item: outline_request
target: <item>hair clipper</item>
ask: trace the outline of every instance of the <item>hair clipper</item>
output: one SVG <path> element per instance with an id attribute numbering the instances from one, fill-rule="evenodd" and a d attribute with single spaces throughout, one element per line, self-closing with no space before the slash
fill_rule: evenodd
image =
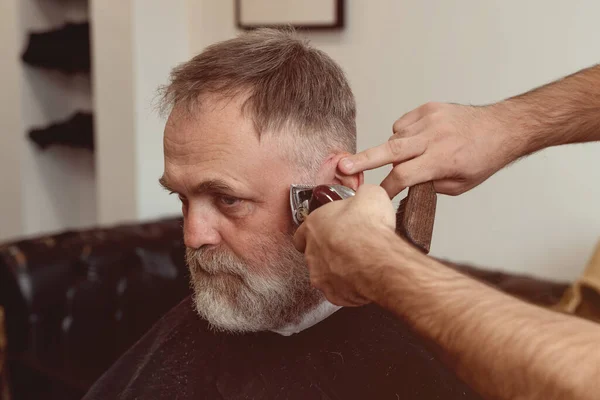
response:
<path id="1" fill-rule="evenodd" d="M 401 235 L 426 254 L 429 253 L 432 237 L 437 199 L 437 195 L 432 182 L 426 182 L 409 188 L 407 196 L 400 203 L 396 215 L 396 232 Z M 293 184 L 290 189 L 290 205 L 294 222 L 299 226 L 309 214 L 323 205 L 333 201 L 346 199 L 356 195 L 353 189 L 340 185 L 299 185 Z"/>

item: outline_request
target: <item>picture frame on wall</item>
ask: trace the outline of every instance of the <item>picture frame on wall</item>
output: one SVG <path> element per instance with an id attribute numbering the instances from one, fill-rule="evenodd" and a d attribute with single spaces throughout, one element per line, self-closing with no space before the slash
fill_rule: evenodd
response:
<path id="1" fill-rule="evenodd" d="M 341 29 L 344 25 L 344 0 L 235 0 L 236 25 L 241 29 L 253 29 L 265 27 L 279 28 L 289 26 L 300 29 L 330 30 Z"/>

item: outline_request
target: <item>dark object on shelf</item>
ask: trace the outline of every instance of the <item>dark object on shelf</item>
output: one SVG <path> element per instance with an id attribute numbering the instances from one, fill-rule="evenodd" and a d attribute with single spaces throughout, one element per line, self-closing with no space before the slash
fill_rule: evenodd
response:
<path id="1" fill-rule="evenodd" d="M 59 70 L 68 73 L 89 72 L 91 63 L 89 22 L 83 23 L 67 23 L 62 28 L 41 32 L 30 33 L 27 47 L 22 57 L 23 61 L 30 65 L 43 68 Z"/>
<path id="2" fill-rule="evenodd" d="M 93 114 L 86 112 L 78 112 L 69 119 L 59 123 L 53 124 L 47 127 L 39 129 L 34 129 L 29 132 L 30 139 L 36 143 L 42 150 L 52 145 L 64 145 L 69 147 L 94 149 L 94 139 Z"/>
<path id="3" fill-rule="evenodd" d="M 123 352 L 133 344 L 165 313 L 190 293 L 180 218 L 170 218 L 142 224 L 132 224 L 57 233 L 0 245 L 0 307 L 5 307 L 9 376 L 13 399 L 18 400 L 42 399 L 79 400 L 91 385 Z"/>

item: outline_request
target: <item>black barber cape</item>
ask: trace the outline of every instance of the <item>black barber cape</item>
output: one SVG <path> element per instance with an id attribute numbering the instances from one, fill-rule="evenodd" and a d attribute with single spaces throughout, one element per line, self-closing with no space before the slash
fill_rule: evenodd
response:
<path id="1" fill-rule="evenodd" d="M 374 305 L 357 308 L 343 308 L 311 328 L 287 337 L 271 332 L 234 335 L 214 332 L 209 329 L 208 324 L 194 312 L 192 298 L 188 297 L 160 320 L 97 381 L 83 400 L 130 399 L 164 399 L 173 400 L 196 399 L 366 399 L 422 399 L 480 399 L 477 395 L 429 352 L 407 326 L 392 315 Z"/>

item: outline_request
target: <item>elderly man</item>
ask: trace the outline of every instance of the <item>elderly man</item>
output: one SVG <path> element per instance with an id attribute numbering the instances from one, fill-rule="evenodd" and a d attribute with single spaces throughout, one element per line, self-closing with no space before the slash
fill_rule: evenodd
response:
<path id="1" fill-rule="evenodd" d="M 292 237 L 295 230 L 289 208 L 289 188 L 292 183 L 338 183 L 356 189 L 362 184 L 362 174 L 346 175 L 337 170 L 339 161 L 355 151 L 355 99 L 341 69 L 333 60 L 287 31 L 258 30 L 212 46 L 173 71 L 170 83 L 163 91 L 164 106 L 170 113 L 164 132 L 165 171 L 160 183 L 181 200 L 184 219 L 184 238 L 194 294 L 168 313 L 93 386 L 85 399 L 168 399 L 340 398 L 381 399 L 477 398 L 464 383 L 442 365 L 403 324 L 378 307 L 340 308 L 326 301 L 321 292 L 311 286 L 303 255 L 295 250 Z"/>

